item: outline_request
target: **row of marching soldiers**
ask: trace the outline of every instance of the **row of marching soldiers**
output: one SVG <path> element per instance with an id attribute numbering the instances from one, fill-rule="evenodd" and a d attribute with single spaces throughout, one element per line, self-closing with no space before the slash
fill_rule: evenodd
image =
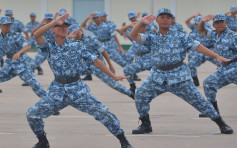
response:
<path id="1" fill-rule="evenodd" d="M 130 148 L 132 147 L 124 135 L 124 131 L 120 127 L 119 122 L 115 115 L 108 111 L 108 108 L 100 103 L 97 99 L 90 94 L 87 86 L 79 76 L 86 75 L 85 80 L 92 80 L 91 74 L 95 75 L 105 83 L 114 89 L 134 99 L 139 116 L 142 123 L 138 128 L 132 131 L 133 134 L 141 134 L 153 132 L 149 116 L 150 102 L 157 96 L 166 92 L 170 92 L 180 97 L 201 112 L 200 117 L 210 117 L 220 128 L 221 133 L 226 134 L 233 134 L 233 129 L 224 122 L 217 107 L 216 94 L 219 89 L 231 83 L 237 84 L 237 35 L 235 31 L 237 30 L 237 6 L 231 6 L 230 11 L 225 14 L 221 14 L 201 16 L 200 13 L 196 13 L 187 19 L 185 23 L 193 30 L 189 35 L 184 31 L 181 25 L 175 22 L 175 17 L 169 9 L 163 8 L 158 11 L 156 16 L 143 13 L 141 20 L 138 20 L 139 15 L 132 11 L 127 14 L 131 24 L 123 24 L 121 28 L 117 28 L 115 24 L 106 18 L 107 14 L 103 12 L 95 12 L 89 15 L 80 25 L 63 9 L 54 15 L 51 13 L 46 13 L 44 19 L 39 23 L 35 21 L 36 13 L 30 13 L 31 22 L 26 25 L 31 35 L 30 38 L 22 22 L 14 19 L 12 10 L 5 10 L 5 16 L 0 18 L 1 37 L 0 52 L 0 58 L 6 55 L 6 59 L 0 71 L 0 83 L 9 80 L 17 75 L 25 82 L 23 85 L 29 85 L 33 90 L 41 99 L 27 111 L 27 119 L 31 128 L 40 141 L 33 148 L 48 148 L 49 144 L 44 130 L 42 118 L 45 118 L 53 114 L 57 115 L 61 109 L 69 105 L 92 115 L 103 124 L 107 127 L 109 131 L 119 139 L 122 148 Z M 207 59 L 219 67 L 216 71 L 204 80 L 204 89 L 207 99 L 206 101 L 195 86 L 199 86 L 199 82 L 196 68 L 206 61 Z M 43 74 L 40 64 L 47 59 L 55 77 L 47 92 L 42 87 L 33 74 L 34 69 L 38 69 L 38 75 Z M 116 35 L 116 31 L 125 38 L 131 40 L 132 44 L 126 54 L 124 51 Z M 148 78 L 137 89 L 134 80 L 140 80 L 136 73 L 146 70 L 150 71 Z M 123 68 L 124 76 L 116 76 L 111 60 L 112 60 Z M 26 53 L 35 44 L 39 49 L 36 55 L 33 59 L 29 58 Z M 130 90 L 117 82 L 117 80 L 127 79 L 130 85 Z M 83 29 L 91 31 L 94 35 L 94 37 L 86 35 Z M 209 20 L 213 20 L 213 26 L 215 30 L 208 24 Z M 188 52 L 188 64 L 183 62 L 186 56 Z M 20 32 L 25 32 L 26 39 Z M 104 64 L 106 59 L 108 69 Z M 194 23 L 189 22 L 194 18 Z"/>

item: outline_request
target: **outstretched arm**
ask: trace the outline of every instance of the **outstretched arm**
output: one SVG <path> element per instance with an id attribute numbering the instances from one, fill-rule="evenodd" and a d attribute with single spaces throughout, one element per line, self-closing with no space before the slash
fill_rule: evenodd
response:
<path id="1" fill-rule="evenodd" d="M 118 46 L 118 50 L 122 53 L 124 53 L 124 51 L 121 45 L 120 44 L 120 43 L 116 35 L 113 36 L 113 37 L 115 40 Z"/>
<path id="2" fill-rule="evenodd" d="M 232 59 L 227 59 L 220 56 L 216 53 L 212 52 L 211 50 L 200 44 L 196 49 L 196 51 L 197 51 L 203 54 L 213 58 L 217 61 L 220 62 L 227 62 L 231 60 Z"/>
<path id="3" fill-rule="evenodd" d="M 104 50 L 102 53 L 103 56 L 107 62 L 109 66 L 110 71 L 114 74 L 115 74 L 115 70 L 109 57 L 106 51 Z"/>
<path id="4" fill-rule="evenodd" d="M 148 15 L 150 16 L 146 16 L 141 19 L 140 22 L 139 22 L 134 26 L 129 35 L 133 40 L 139 43 L 141 43 L 141 38 L 139 34 L 139 33 L 141 29 L 146 27 L 146 25 L 151 24 L 156 18 L 156 16 L 152 15 Z"/>
<path id="5" fill-rule="evenodd" d="M 98 68 L 103 72 L 112 78 L 116 81 L 117 81 L 129 78 L 129 76 L 117 76 L 112 73 L 105 65 L 101 60 L 97 59 L 95 59 L 94 63 L 93 61 L 93 65 L 94 65 Z"/>

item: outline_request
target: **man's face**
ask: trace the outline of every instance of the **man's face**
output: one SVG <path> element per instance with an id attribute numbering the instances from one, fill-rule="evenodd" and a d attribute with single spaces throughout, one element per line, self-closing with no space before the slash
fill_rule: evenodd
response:
<path id="1" fill-rule="evenodd" d="M 105 22 L 107 20 L 107 16 L 104 16 L 100 17 L 101 21 Z"/>
<path id="2" fill-rule="evenodd" d="M 99 24 L 101 20 L 100 17 L 95 17 L 97 18 L 93 18 L 93 21 L 97 24 Z"/>
<path id="3" fill-rule="evenodd" d="M 57 36 L 62 38 L 66 38 L 68 36 L 68 32 L 69 32 L 68 26 L 64 25 L 57 25 L 53 27 L 52 30 L 53 33 L 55 37 Z"/>
<path id="4" fill-rule="evenodd" d="M 168 14 L 163 14 L 159 15 L 156 19 L 157 24 L 158 23 L 160 29 L 169 29 L 169 27 L 171 23 L 171 16 Z"/>
<path id="5" fill-rule="evenodd" d="M 4 15 L 10 17 L 12 19 L 13 18 L 13 14 L 6 14 L 8 15 Z"/>
<path id="6" fill-rule="evenodd" d="M 36 16 L 30 16 L 31 21 L 34 22 L 36 20 Z"/>
<path id="7" fill-rule="evenodd" d="M 10 32 L 11 27 L 11 23 L 7 24 L 1 24 L 0 26 L 2 33 L 5 33 Z"/>
<path id="8" fill-rule="evenodd" d="M 132 22 L 136 22 L 137 21 L 136 17 L 135 17 L 128 19 Z"/>
<path id="9" fill-rule="evenodd" d="M 46 24 L 50 23 L 51 21 L 52 23 L 52 19 L 46 19 Z"/>
<path id="10" fill-rule="evenodd" d="M 221 21 L 217 21 L 213 23 L 213 27 L 215 28 L 217 32 L 223 32 L 226 28 L 227 24 L 226 21 L 220 20 Z"/>

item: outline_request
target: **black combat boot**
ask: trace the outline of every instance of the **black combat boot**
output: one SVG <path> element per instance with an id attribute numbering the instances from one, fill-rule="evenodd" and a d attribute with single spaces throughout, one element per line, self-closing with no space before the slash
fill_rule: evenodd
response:
<path id="1" fill-rule="evenodd" d="M 151 121 L 150 123 L 149 115 L 147 116 L 139 119 L 142 121 L 142 124 L 136 129 L 132 131 L 132 134 L 141 134 L 148 133 L 152 132 Z"/>
<path id="2" fill-rule="evenodd" d="M 88 75 L 87 75 L 81 80 L 87 81 L 88 80 L 92 80 L 92 75 L 90 74 Z"/>
<path id="3" fill-rule="evenodd" d="M 135 81 L 141 81 L 141 79 L 138 75 L 137 77 L 137 74 L 134 74 L 133 79 Z"/>
<path id="4" fill-rule="evenodd" d="M 199 86 L 199 84 L 200 86 L 199 81 L 197 76 L 193 77 L 192 77 L 194 85 L 197 86 Z"/>
<path id="5" fill-rule="evenodd" d="M 120 141 L 121 145 L 121 148 L 133 148 L 129 143 L 125 136 L 124 137 L 124 133 L 120 134 L 116 136 Z"/>
<path id="6" fill-rule="evenodd" d="M 0 88 L 0 93 L 2 93 L 2 90 Z"/>
<path id="7" fill-rule="evenodd" d="M 219 109 L 218 108 L 217 101 L 213 102 L 211 102 L 211 103 L 216 111 L 218 111 L 216 112 L 220 115 Z M 202 114 L 199 114 L 200 119 L 201 118 L 205 118 L 206 116 Z"/>
<path id="8" fill-rule="evenodd" d="M 219 127 L 222 134 L 232 134 L 233 133 L 233 129 L 225 123 L 221 116 L 220 117 L 212 121 L 216 122 L 216 123 Z"/>
<path id="9" fill-rule="evenodd" d="M 38 75 L 43 75 L 43 70 L 40 66 L 36 68 L 38 71 Z"/>
<path id="10" fill-rule="evenodd" d="M 53 115 L 60 115 L 60 112 L 58 111 L 56 112 L 54 112 Z"/>
<path id="11" fill-rule="evenodd" d="M 40 141 L 31 148 L 49 148 L 50 147 L 47 139 L 46 135 L 41 135 L 38 137 L 39 140 Z"/>
<path id="12" fill-rule="evenodd" d="M 134 101 L 134 93 L 133 93 L 128 96 L 131 97 Z"/>
<path id="13" fill-rule="evenodd" d="M 133 84 L 130 84 L 130 89 L 135 95 L 135 91 L 136 87 L 135 83 L 131 83 Z"/>
<path id="14" fill-rule="evenodd" d="M 29 84 L 25 82 L 24 83 L 23 81 L 22 86 L 29 86 Z"/>

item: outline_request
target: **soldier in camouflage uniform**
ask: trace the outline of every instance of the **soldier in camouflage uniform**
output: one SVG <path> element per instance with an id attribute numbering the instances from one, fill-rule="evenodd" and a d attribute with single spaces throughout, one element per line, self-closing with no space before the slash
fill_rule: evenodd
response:
<path id="1" fill-rule="evenodd" d="M 188 66 L 183 61 L 186 56 L 186 52 L 189 50 L 195 50 L 205 54 L 216 59 L 217 61 L 222 62 L 228 61 L 230 60 L 219 56 L 196 41 L 191 38 L 184 32 L 176 31 L 169 30 L 172 15 L 169 9 L 162 8 L 158 11 L 157 16 L 151 15 L 142 18 L 140 22 L 135 25 L 130 33 L 130 37 L 137 42 L 142 44 L 152 51 L 155 63 L 150 72 L 149 76 L 143 83 L 140 88 L 136 88 L 135 99 L 136 107 L 141 119 L 142 123 L 138 128 L 132 131 L 133 134 L 141 134 L 153 132 L 152 131 L 151 123 L 149 118 L 150 102 L 157 96 L 163 94 L 161 93 L 170 92 L 180 97 L 191 105 L 196 109 L 216 122 L 220 128 L 221 132 L 225 134 L 229 134 L 233 133 L 233 129 L 227 125 L 213 107 L 210 102 L 206 101 L 194 85 L 191 80 L 190 73 Z M 139 34 L 140 29 L 151 23 L 155 19 L 159 26 L 159 31 L 155 34 Z"/>
<path id="2" fill-rule="evenodd" d="M 47 92 L 46 96 L 39 101 L 33 106 L 29 109 L 26 115 L 30 126 L 34 133 L 40 141 L 32 148 L 49 148 L 49 143 L 46 137 L 46 134 L 44 130 L 44 124 L 42 118 L 47 118 L 54 112 L 62 109 L 69 105 L 83 112 L 85 112 L 93 116 L 97 120 L 98 120 L 107 127 L 109 131 L 119 139 L 121 144 L 122 148 L 133 148 L 128 142 L 124 135 L 124 131 L 120 127 L 120 123 L 116 116 L 110 112 L 106 106 L 101 104 L 95 97 L 90 94 L 89 88 L 80 78 L 80 72 L 82 69 L 82 62 L 83 58 L 88 64 L 93 64 L 104 72 L 110 76 L 115 80 L 121 80 L 128 77 L 116 76 L 95 56 L 88 52 L 82 42 L 66 38 L 68 34 L 68 24 L 64 21 L 68 17 L 68 13 L 66 13 L 57 19 L 46 25 L 37 30 L 34 35 L 37 42 L 42 51 L 47 57 L 48 62 L 54 74 L 55 79 L 51 84 Z M 43 35 L 46 31 L 52 29 L 55 36 L 55 42 L 46 41 Z"/>
<path id="3" fill-rule="evenodd" d="M 207 56 L 203 54 L 196 51 L 189 51 L 188 58 L 188 65 L 190 69 L 192 78 L 195 85 L 195 86 L 199 86 L 199 82 L 197 74 L 197 70 L 196 68 L 198 67 L 206 61 L 208 60 L 214 64 L 219 67 L 221 64 L 214 59 Z M 188 35 L 192 38 L 198 41 L 203 45 L 209 49 L 210 49 L 214 52 L 213 44 L 211 40 L 207 38 L 198 32 L 197 29 L 195 29 Z M 196 27 L 203 16 L 198 16 L 194 18 L 195 22 Z"/>
<path id="4" fill-rule="evenodd" d="M 36 69 L 38 69 L 38 73 L 39 75 L 43 75 L 43 71 L 41 67 L 40 69 L 40 65 L 46 60 L 46 56 L 44 55 L 40 49 L 38 49 L 38 51 L 36 55 L 35 55 L 33 59 L 29 60 L 30 66 L 33 71 Z M 35 27 L 32 31 L 32 35 L 36 31 L 41 27 L 46 24 L 51 22 L 53 19 L 53 14 L 51 13 L 45 13 L 45 17 L 37 27 Z M 54 41 L 54 37 L 52 32 L 50 31 L 52 30 L 47 30 L 49 31 L 45 32 L 44 37 L 49 40 Z M 23 83 L 22 86 L 29 86 L 29 84 L 25 83 Z"/>
<path id="5" fill-rule="evenodd" d="M 105 58 L 109 66 L 110 71 L 114 73 L 115 75 L 115 71 L 107 53 L 103 45 L 101 45 L 101 42 L 95 37 L 87 36 L 81 33 L 79 26 L 75 26 L 75 27 L 71 25 L 69 28 L 69 33 L 72 33 L 67 37 L 73 38 L 82 42 L 83 42 L 87 50 L 94 55 L 96 55 L 98 59 L 99 59 L 105 63 L 103 57 Z M 107 75 L 105 74 L 99 69 L 93 65 L 89 64 L 89 65 L 84 62 L 84 69 L 82 73 L 82 75 L 87 74 L 93 74 L 96 76 L 106 84 L 110 86 L 112 88 L 132 98 L 134 98 L 134 93 L 129 90 L 124 86 L 120 84 Z"/>
<path id="6" fill-rule="evenodd" d="M 152 56 L 152 55 L 149 49 L 148 49 L 144 46 L 140 44 L 135 41 L 132 40 L 129 36 L 129 34 L 135 24 L 136 23 L 133 23 L 129 25 L 125 25 L 121 30 L 121 32 L 125 32 L 124 30 L 126 30 L 126 33 L 124 35 L 128 37 L 132 42 L 133 43 L 132 46 L 136 61 L 129 64 L 127 64 L 124 68 L 124 74 L 126 75 L 130 75 L 131 77 L 127 79 L 130 85 L 130 90 L 135 93 L 136 86 L 133 77 L 136 73 L 151 69 L 154 63 Z M 140 32 L 144 33 L 146 32 L 147 34 L 147 29 L 145 28 Z M 149 31 L 149 33 L 154 33 L 154 31 Z"/>
<path id="7" fill-rule="evenodd" d="M 232 83 L 237 85 L 237 33 L 232 31 L 227 27 L 226 18 L 224 14 L 216 14 L 215 16 L 213 15 L 208 15 L 203 17 L 200 22 L 198 26 L 198 31 L 205 36 L 207 36 L 214 44 L 214 48 L 218 55 L 219 55 L 225 58 L 231 59 L 231 61 L 227 62 L 223 62 L 221 67 L 215 72 L 207 77 L 204 81 L 204 91 L 207 98 L 209 102 L 211 102 L 218 113 L 219 113 L 219 110 L 217 105 L 216 96 L 218 89 L 222 88 Z M 204 22 L 207 22 L 213 19 L 213 27 L 217 30 L 206 29 L 204 26 Z"/>
<path id="8" fill-rule="evenodd" d="M 4 82 L 9 80 L 18 75 L 22 80 L 30 85 L 33 90 L 39 97 L 43 97 L 46 93 L 42 86 L 40 84 L 36 79 L 34 75 L 29 66 L 27 58 L 28 58 L 26 54 L 24 53 L 29 50 L 30 50 L 31 47 L 29 43 L 23 36 L 21 33 L 11 32 L 10 31 L 12 22 L 11 21 L 10 17 L 6 16 L 2 17 L 0 17 L 0 26 L 2 33 L 1 31 L 0 40 L 0 58 L 1 58 L 6 55 L 7 57 L 4 64 L 0 71 L 0 82 Z"/>
<path id="9" fill-rule="evenodd" d="M 37 22 L 36 19 L 36 13 L 32 12 L 31 11 L 30 16 L 31 21 L 28 23 L 27 23 L 26 27 L 28 32 L 31 33 L 30 37 L 30 41 L 31 47 L 35 46 L 35 42 L 34 37 L 32 33 L 33 29 L 37 27 L 39 24 L 38 20 Z M 38 71 L 38 75 L 43 75 L 43 69 L 39 66 L 33 69 L 37 69 Z M 26 85 L 22 84 L 24 85 L 22 86 L 28 86 Z"/>
<path id="10" fill-rule="evenodd" d="M 126 67 L 126 63 L 124 59 L 120 53 L 119 53 L 120 51 L 123 55 L 124 52 L 116 36 L 115 30 L 116 30 L 115 26 L 111 23 L 102 22 L 100 18 L 100 13 L 98 12 L 95 13 L 90 15 L 82 22 L 81 27 L 93 32 L 98 39 L 106 49 L 107 52 L 110 58 L 122 67 Z M 94 23 L 90 21 L 89 25 L 86 24 L 89 19 L 92 19 L 93 16 L 93 18 Z"/>
<path id="11" fill-rule="evenodd" d="M 176 22 L 176 19 L 174 14 L 172 14 L 171 22 L 170 29 L 171 30 L 176 31 L 176 30 L 185 32 L 185 31 L 182 26 L 182 25 Z"/>
<path id="12" fill-rule="evenodd" d="M 225 13 L 227 25 L 230 30 L 237 32 L 237 6 L 233 6 L 235 5 L 231 6 L 230 11 Z M 229 15 L 230 14 L 232 15 Z"/>

